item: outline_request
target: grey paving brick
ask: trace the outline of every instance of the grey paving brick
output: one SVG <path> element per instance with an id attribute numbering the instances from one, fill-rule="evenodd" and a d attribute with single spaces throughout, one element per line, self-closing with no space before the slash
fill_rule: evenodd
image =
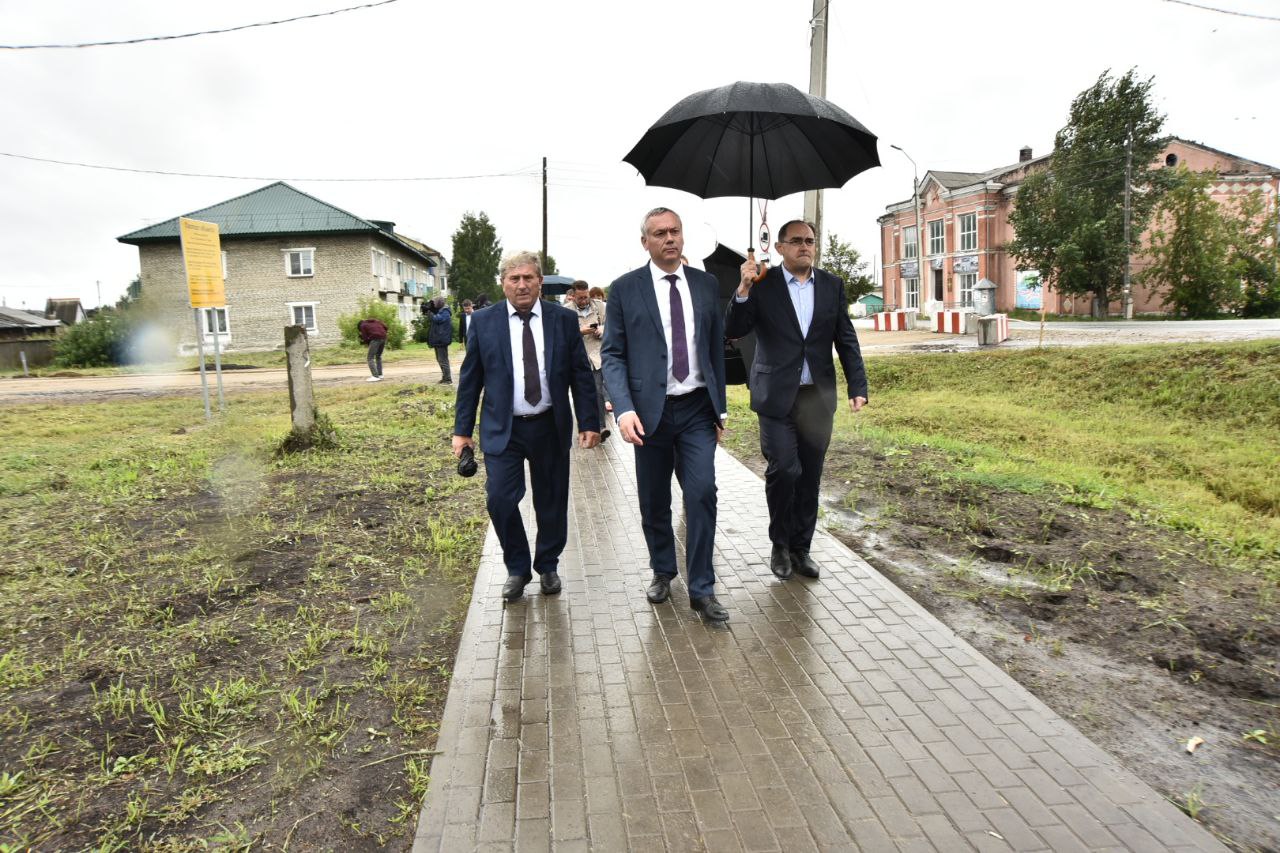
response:
<path id="1" fill-rule="evenodd" d="M 616 444 L 573 455 L 570 542 L 560 562 L 566 591 L 553 600 L 535 594 L 504 608 L 498 594 L 505 574 L 492 531 L 487 539 L 461 641 L 414 850 L 666 850 L 989 850 L 1222 849 L 1214 839 L 1162 800 L 840 544 L 819 532 L 813 548 L 825 571 L 819 582 L 778 582 L 767 570 L 768 544 L 758 536 L 765 505 L 760 481 L 724 454 L 717 456 L 720 515 L 716 560 L 721 598 L 732 611 L 728 629 L 711 629 L 686 607 L 684 580 L 674 583 L 672 603 L 653 607 L 643 597 L 648 572 L 629 450 Z"/>

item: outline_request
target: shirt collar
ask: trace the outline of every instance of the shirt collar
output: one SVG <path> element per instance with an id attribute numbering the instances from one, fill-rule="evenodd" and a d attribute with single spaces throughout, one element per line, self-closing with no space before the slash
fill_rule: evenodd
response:
<path id="1" fill-rule="evenodd" d="M 652 278 L 655 283 L 660 282 L 665 282 L 668 275 L 675 274 L 679 280 L 684 280 L 685 276 L 683 270 L 683 264 L 673 273 L 669 273 L 663 270 L 659 267 L 651 259 L 649 266 Z"/>
<path id="2" fill-rule="evenodd" d="M 804 282 L 799 281 L 795 275 L 783 264 L 782 267 L 785 281 L 788 285 L 795 284 L 800 287 L 812 284 L 814 280 L 814 273 L 811 267 L 808 278 Z"/>
<path id="3" fill-rule="evenodd" d="M 531 315 L 540 319 L 541 303 L 542 301 L 540 297 L 533 305 L 530 310 Z M 514 306 L 514 304 L 508 300 L 509 312 L 509 316 L 512 317 L 518 316 L 519 312 Z"/>

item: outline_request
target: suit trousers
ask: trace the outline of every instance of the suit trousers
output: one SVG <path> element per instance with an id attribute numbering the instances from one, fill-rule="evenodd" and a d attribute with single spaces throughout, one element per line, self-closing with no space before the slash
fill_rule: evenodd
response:
<path id="1" fill-rule="evenodd" d="M 706 597 L 714 594 L 715 575 L 712 565 L 717 508 L 717 491 L 715 480 L 716 425 L 718 417 L 709 395 L 703 388 L 685 395 L 667 398 L 659 426 L 642 438 L 644 445 L 635 447 L 637 487 L 643 529 L 653 573 L 674 577 L 677 573 L 674 532 L 672 525 L 671 478 L 674 473 L 682 489 L 685 516 L 686 568 L 690 597 Z"/>
<path id="2" fill-rule="evenodd" d="M 509 576 L 531 576 L 531 570 L 541 574 L 548 571 L 557 571 L 558 559 L 567 542 L 567 512 L 570 462 L 568 444 L 560 440 L 552 409 L 530 420 L 514 416 L 508 445 L 500 454 L 485 453 L 487 509 L 502 548 L 504 560 Z M 535 551 L 531 561 L 528 539 L 518 506 L 525 493 L 525 465 L 528 461 L 537 531 Z"/>
<path id="3" fill-rule="evenodd" d="M 607 428 L 606 413 L 605 405 L 606 401 L 606 391 L 602 369 L 592 367 L 592 373 L 597 395 L 597 405 L 599 421 L 602 431 Z"/>
<path id="4" fill-rule="evenodd" d="M 827 410 L 817 389 L 812 385 L 799 388 L 792 408 L 785 418 L 759 416 L 761 451 L 766 461 L 765 487 L 769 516 L 769 538 L 773 544 L 804 552 L 809 551 L 816 524 L 822 471 L 833 428 L 833 417 Z"/>

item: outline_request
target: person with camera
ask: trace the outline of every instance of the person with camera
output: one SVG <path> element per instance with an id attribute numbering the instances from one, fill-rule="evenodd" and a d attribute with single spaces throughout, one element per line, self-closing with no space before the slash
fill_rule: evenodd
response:
<path id="1" fill-rule="evenodd" d="M 606 396 L 600 357 L 602 339 L 605 326 L 606 307 L 605 303 L 591 296 L 591 288 L 586 281 L 578 280 L 572 284 L 569 292 L 572 307 L 577 309 L 580 330 L 592 368 L 598 399 L 598 413 L 601 426 L 601 438 L 602 442 L 609 437 L 611 431 L 607 428 L 606 411 Z"/>
<path id="2" fill-rule="evenodd" d="M 451 372 L 448 351 L 453 336 L 451 312 L 443 296 L 437 296 L 424 305 L 424 311 L 430 312 L 431 324 L 428 330 L 428 345 L 434 349 L 442 377 L 438 384 L 452 385 Z"/>
<path id="3" fill-rule="evenodd" d="M 504 260 L 499 271 L 506 300 L 472 315 L 468 330 L 468 344 L 460 372 L 452 444 L 453 454 L 461 459 L 466 449 L 474 450 L 473 434 L 480 409 L 480 446 L 484 453 L 488 512 L 502 549 L 508 576 L 501 593 L 506 602 L 517 601 L 536 571 L 544 596 L 561 592 L 557 561 L 567 542 L 569 478 L 573 420 L 568 398 L 572 391 L 580 448 L 594 448 L 601 440 L 591 368 L 573 310 L 540 299 L 542 280 L 539 254 L 523 251 Z M 525 463 L 528 467 L 537 527 L 536 548 L 532 556 L 518 505 L 525 492 Z"/>

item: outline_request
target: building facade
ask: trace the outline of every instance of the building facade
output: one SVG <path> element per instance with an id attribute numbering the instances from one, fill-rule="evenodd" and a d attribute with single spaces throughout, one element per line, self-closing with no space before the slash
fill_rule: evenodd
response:
<path id="1" fill-rule="evenodd" d="M 173 337 L 180 355 L 196 351 L 197 315 L 203 345 L 230 351 L 282 349 L 284 325 L 304 325 L 313 341 L 321 346 L 339 343 L 338 316 L 355 312 L 360 298 L 372 296 L 396 307 L 407 326 L 420 311 L 423 301 L 447 290 L 445 259 L 425 244 L 395 233 L 393 222 L 361 219 L 281 182 L 184 216 L 219 225 L 226 308 L 204 308 L 196 315 L 190 305 L 176 217 L 118 238 L 122 242 L 138 246 L 142 286 L 140 304 L 144 311 Z"/>
<path id="2" fill-rule="evenodd" d="M 1018 163 L 980 173 L 928 171 L 920 183 L 918 216 L 914 197 L 888 206 L 880 218 L 883 290 L 887 307 L 916 309 L 930 314 L 942 308 L 972 307 L 973 287 L 985 277 L 996 285 L 996 307 L 999 312 L 1019 307 L 1066 314 L 1090 314 L 1089 298 L 1069 297 L 1039 286 L 1039 271 L 1022 269 L 1005 248 L 1014 235 L 1009 218 L 1020 182 L 1032 172 L 1049 167 L 1050 156 L 1033 157 L 1030 147 L 1021 149 Z M 1171 137 L 1150 168 L 1186 167 L 1193 171 L 1211 171 L 1218 175 L 1211 192 L 1216 201 L 1224 201 L 1255 190 L 1263 193 L 1271 211 L 1280 195 L 1280 169 L 1213 149 L 1198 143 Z M 1134 313 L 1163 313 L 1161 289 L 1135 284 L 1132 289 Z M 1148 234 L 1135 235 L 1131 267 L 1135 276 L 1149 263 L 1142 253 Z M 1122 313 L 1123 305 L 1112 303 L 1108 313 Z"/>

